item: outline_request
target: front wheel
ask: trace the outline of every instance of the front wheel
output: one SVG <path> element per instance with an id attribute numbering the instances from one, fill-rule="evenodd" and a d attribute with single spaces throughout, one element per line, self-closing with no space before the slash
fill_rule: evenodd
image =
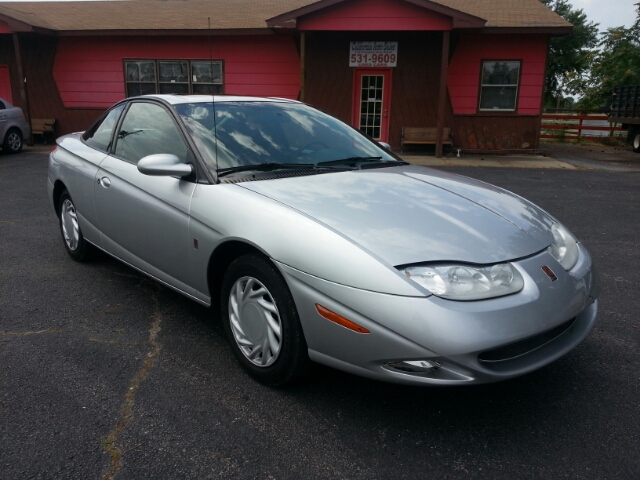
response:
<path id="1" fill-rule="evenodd" d="M 78 215 L 74 203 L 66 189 L 59 198 L 59 216 L 61 233 L 66 250 L 73 259 L 79 262 L 83 262 L 89 260 L 93 257 L 95 252 L 94 247 L 85 240 L 81 231 L 78 221 Z"/>
<path id="2" fill-rule="evenodd" d="M 3 150 L 8 153 L 11 154 L 19 153 L 22 149 L 23 145 L 23 139 L 22 135 L 20 131 L 12 127 L 6 134 L 3 143 Z"/>
<path id="3" fill-rule="evenodd" d="M 300 378 L 305 372 L 309 363 L 307 346 L 294 302 L 285 280 L 273 264 L 266 258 L 257 254 L 247 254 L 233 261 L 224 277 L 222 288 L 221 309 L 224 327 L 234 354 L 246 371 L 260 382 L 272 386 L 282 385 Z"/>

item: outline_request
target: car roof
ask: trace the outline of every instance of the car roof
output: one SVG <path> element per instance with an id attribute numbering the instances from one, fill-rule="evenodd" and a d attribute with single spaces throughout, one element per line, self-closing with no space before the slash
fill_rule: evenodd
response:
<path id="1" fill-rule="evenodd" d="M 267 102 L 290 103 L 301 103 L 294 100 L 272 97 L 271 98 L 265 97 L 242 96 L 230 95 L 172 95 L 154 94 L 152 95 L 147 95 L 137 98 L 157 98 L 165 101 L 173 105 L 189 103 L 208 103 L 213 102 L 217 103 L 230 102 Z"/>

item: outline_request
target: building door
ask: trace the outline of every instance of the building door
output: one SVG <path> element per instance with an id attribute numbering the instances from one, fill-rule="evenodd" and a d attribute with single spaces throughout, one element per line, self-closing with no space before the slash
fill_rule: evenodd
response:
<path id="1" fill-rule="evenodd" d="M 11 87 L 10 74 L 9 67 L 5 65 L 0 65 L 0 98 L 2 98 L 11 104 L 13 104 Z"/>
<path id="2" fill-rule="evenodd" d="M 390 98 L 391 88 L 391 69 L 355 69 L 353 100 L 353 114 L 352 125 L 375 140 L 388 142 Z"/>

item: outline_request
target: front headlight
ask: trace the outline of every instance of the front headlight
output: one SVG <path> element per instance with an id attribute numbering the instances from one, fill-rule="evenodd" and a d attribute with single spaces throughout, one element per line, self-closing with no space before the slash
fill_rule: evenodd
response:
<path id="1" fill-rule="evenodd" d="M 579 254 L 577 243 L 572 234 L 562 225 L 558 223 L 554 223 L 551 229 L 553 237 L 553 243 L 548 247 L 548 251 L 561 265 L 566 270 L 570 270 L 577 262 Z"/>
<path id="2" fill-rule="evenodd" d="M 459 264 L 441 264 L 407 267 L 401 270 L 409 279 L 428 290 L 436 296 L 453 300 L 475 300 L 491 298 L 506 295 L 520 291 L 524 285 L 524 280 L 520 273 L 510 263 L 503 263 L 490 266 L 478 267 Z"/>

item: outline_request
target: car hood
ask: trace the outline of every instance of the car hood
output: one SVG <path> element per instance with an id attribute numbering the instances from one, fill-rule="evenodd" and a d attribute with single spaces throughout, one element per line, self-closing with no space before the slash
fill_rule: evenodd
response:
<path id="1" fill-rule="evenodd" d="M 454 261 L 481 264 L 488 264 L 521 258 L 542 250 L 552 243 L 550 228 L 554 220 L 536 206 L 505 190 L 464 177 L 417 166 L 400 166 L 241 183 L 237 185 L 284 204 L 338 232 L 390 265 L 396 266 L 428 261 Z"/>

